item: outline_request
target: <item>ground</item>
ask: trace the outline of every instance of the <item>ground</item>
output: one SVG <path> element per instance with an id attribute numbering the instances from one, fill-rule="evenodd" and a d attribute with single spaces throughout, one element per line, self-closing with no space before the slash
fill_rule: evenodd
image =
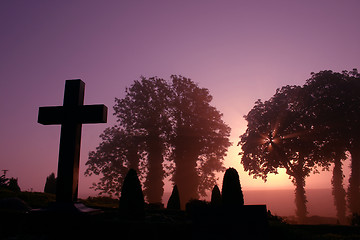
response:
<path id="1" fill-rule="evenodd" d="M 255 234 L 252 238 L 249 233 L 245 233 L 246 237 L 244 235 L 245 230 L 241 230 L 241 226 L 227 222 L 226 224 L 221 220 L 216 223 L 197 219 L 191 219 L 187 213 L 183 211 L 169 211 L 162 209 L 150 209 L 146 211 L 145 217 L 141 218 L 127 218 L 120 215 L 116 206 L 116 201 L 112 201 L 108 199 L 93 199 L 88 200 L 87 204 L 95 206 L 102 209 L 102 213 L 92 215 L 86 214 L 77 214 L 73 215 L 45 213 L 41 214 L 25 213 L 23 210 L 19 211 L 15 209 L 0 209 L 0 239 L 14 240 L 19 239 L 66 239 L 70 238 L 85 239 L 114 239 L 114 237 L 120 239 L 197 239 L 256 239 L 257 235 L 264 239 L 319 239 L 324 240 L 337 239 L 360 239 L 360 228 L 353 226 L 329 225 L 303 225 L 287 224 L 273 218 L 269 219 L 266 237 Z M 36 206 L 45 205 L 47 201 L 53 201 L 53 196 L 39 193 L 24 193 L 15 196 L 23 196 L 29 203 Z"/>

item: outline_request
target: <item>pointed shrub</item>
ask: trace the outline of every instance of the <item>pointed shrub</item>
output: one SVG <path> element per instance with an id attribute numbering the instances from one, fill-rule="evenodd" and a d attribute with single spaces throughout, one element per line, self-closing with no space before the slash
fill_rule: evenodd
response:
<path id="1" fill-rule="evenodd" d="M 44 189 L 44 193 L 47 193 L 56 194 L 56 178 L 54 173 L 51 173 L 46 179 L 46 181 Z"/>
<path id="2" fill-rule="evenodd" d="M 212 206 L 216 207 L 221 205 L 222 201 L 222 199 L 220 191 L 217 185 L 215 185 L 212 191 L 211 198 L 211 206 Z"/>
<path id="3" fill-rule="evenodd" d="M 238 172 L 234 168 L 230 168 L 226 170 L 223 180 L 222 193 L 222 202 L 224 207 L 231 207 L 229 208 L 236 207 L 234 208 L 240 207 L 244 205 L 244 200 L 242 191 L 239 178 Z"/>
<path id="4" fill-rule="evenodd" d="M 127 174 L 124 180 L 122 187 L 120 200 L 119 204 L 119 208 L 120 212 L 126 215 L 129 214 L 133 216 L 136 216 L 144 214 L 144 198 L 142 190 L 140 181 L 139 180 L 136 172 L 134 169 L 130 169 Z"/>
<path id="5" fill-rule="evenodd" d="M 167 208 L 168 209 L 176 210 L 180 210 L 180 201 L 178 189 L 176 185 L 173 188 L 172 193 L 168 201 Z"/>

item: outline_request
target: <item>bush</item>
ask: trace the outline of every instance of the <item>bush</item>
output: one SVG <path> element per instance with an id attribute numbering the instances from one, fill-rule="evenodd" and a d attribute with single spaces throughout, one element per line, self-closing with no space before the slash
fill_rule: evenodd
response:
<path id="1" fill-rule="evenodd" d="M 101 196 L 97 196 L 95 197 L 89 197 L 85 200 L 82 200 L 82 201 L 85 205 L 93 207 L 108 208 L 114 208 L 118 207 L 119 201 L 118 199 L 110 198 L 112 197 Z"/>
<path id="2" fill-rule="evenodd" d="M 351 225 L 354 226 L 360 226 L 360 217 L 358 213 L 353 213 L 351 216 Z"/>
<path id="3" fill-rule="evenodd" d="M 219 189 L 217 185 L 215 185 L 212 191 L 211 198 L 211 204 L 213 207 L 217 207 L 221 206 L 222 200 L 221 194 Z"/>
<path id="4" fill-rule="evenodd" d="M 47 207 L 50 202 L 55 202 L 55 196 L 54 194 L 50 194 L 38 192 L 14 192 L 7 189 L 0 189 L 0 199 L 9 198 L 18 198 L 22 200 L 28 204 L 31 208 L 43 208 Z"/>
<path id="5" fill-rule="evenodd" d="M 144 207 L 145 205 L 144 198 L 142 190 L 141 185 L 136 172 L 134 169 L 130 169 L 127 174 L 124 180 L 121 192 L 121 195 L 119 203 L 119 211 L 125 215 L 140 216 L 144 214 Z"/>
<path id="6" fill-rule="evenodd" d="M 237 171 L 233 168 L 230 168 L 226 170 L 223 180 L 222 193 L 222 202 L 224 207 L 236 208 L 240 207 L 244 205 L 244 201 L 242 189 L 241 188 L 239 176 Z"/>
<path id="7" fill-rule="evenodd" d="M 173 188 L 172 193 L 168 201 L 167 208 L 167 209 L 176 210 L 180 210 L 180 199 L 178 189 L 176 185 Z"/>
<path id="8" fill-rule="evenodd" d="M 16 196 L 23 200 L 33 208 L 43 208 L 48 207 L 49 203 L 51 202 L 55 202 L 56 195 L 52 194 L 37 192 L 21 192 Z"/>
<path id="9" fill-rule="evenodd" d="M 189 216 L 194 219 L 197 219 L 206 217 L 211 213 L 210 204 L 204 200 L 199 200 L 193 199 L 186 203 L 186 211 Z"/>
<path id="10" fill-rule="evenodd" d="M 46 179 L 45 187 L 44 188 L 44 192 L 47 193 L 56 194 L 56 178 L 54 173 L 51 173 Z"/>

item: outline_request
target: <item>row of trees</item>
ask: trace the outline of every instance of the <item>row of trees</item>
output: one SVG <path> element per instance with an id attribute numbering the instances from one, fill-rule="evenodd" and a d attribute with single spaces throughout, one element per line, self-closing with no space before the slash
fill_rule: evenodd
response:
<path id="1" fill-rule="evenodd" d="M 171 176 L 171 180 L 177 185 L 184 201 L 204 195 L 206 190 L 210 190 L 216 183 L 215 171 L 224 171 L 223 161 L 230 143 L 229 141 L 230 129 L 222 120 L 222 114 L 214 107 L 210 105 L 212 98 L 207 88 L 201 88 L 190 79 L 180 76 L 173 75 L 169 82 L 157 77 L 149 78 L 142 77 L 139 81 L 135 81 L 126 91 L 125 97 L 121 99 L 115 98 L 114 114 L 117 118 L 117 124 L 105 130 L 101 136 L 102 141 L 95 151 L 90 152 L 87 164 L 86 175 L 97 174 L 102 174 L 100 181 L 93 187 L 103 193 L 119 195 L 123 180 L 129 168 L 135 169 L 139 174 L 144 186 L 144 193 L 149 203 L 161 202 L 164 189 L 164 180 L 167 176 Z"/>
<path id="2" fill-rule="evenodd" d="M 360 213 L 360 87 L 360 75 L 355 68 L 353 71 L 338 73 L 330 71 L 322 71 L 318 73 L 312 73 L 312 77 L 308 80 L 304 86 L 286 86 L 277 90 L 274 96 L 265 102 L 258 100 L 255 105 L 245 117 L 248 123 L 246 132 L 240 136 L 239 144 L 242 148 L 242 154 L 241 162 L 246 170 L 255 177 L 260 177 L 265 181 L 269 173 L 277 173 L 278 168 L 284 168 L 295 186 L 296 212 L 300 222 L 304 222 L 307 214 L 305 188 L 305 179 L 312 173 L 319 173 L 319 168 L 327 170 L 334 164 L 332 182 L 334 199 L 338 218 L 341 222 L 345 222 L 346 208 L 346 192 L 343 186 L 343 180 L 342 161 L 347 158 L 347 152 L 351 157 L 351 174 L 347 193 L 348 207 L 352 213 Z"/>

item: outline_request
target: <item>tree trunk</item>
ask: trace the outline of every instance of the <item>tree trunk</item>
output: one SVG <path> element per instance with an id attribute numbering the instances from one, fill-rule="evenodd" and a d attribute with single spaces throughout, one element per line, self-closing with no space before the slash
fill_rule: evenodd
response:
<path id="1" fill-rule="evenodd" d="M 136 143 L 134 142 L 132 142 L 131 146 L 128 147 L 127 158 L 129 163 L 129 167 L 130 169 L 134 169 L 138 174 L 139 172 L 139 160 L 138 147 Z"/>
<path id="2" fill-rule="evenodd" d="M 190 156 L 184 156 L 177 159 L 176 163 L 176 167 L 174 179 L 175 183 L 178 187 L 180 198 L 181 208 L 184 209 L 187 202 L 192 199 L 198 199 L 198 193 L 199 177 L 196 170 L 196 157 L 195 159 Z"/>
<path id="3" fill-rule="evenodd" d="M 353 148 L 350 150 L 351 156 L 351 174 L 349 179 L 348 196 L 348 203 L 351 213 L 355 213 L 360 214 L 360 153 L 359 148 Z"/>
<path id="4" fill-rule="evenodd" d="M 160 137 L 156 136 L 153 136 L 148 139 L 147 143 L 148 147 L 148 174 L 145 183 L 145 194 L 147 199 L 149 203 L 161 203 L 164 190 L 164 186 L 163 179 L 165 173 L 163 167 L 162 143 Z"/>
<path id="5" fill-rule="evenodd" d="M 183 136 L 178 139 L 177 144 L 175 148 L 175 162 L 176 166 L 174 175 L 173 180 L 175 183 L 177 185 L 180 197 L 181 208 L 184 209 L 187 202 L 192 199 L 198 199 L 199 195 L 198 193 L 199 181 L 199 177 L 196 169 L 197 159 L 198 155 L 196 149 L 196 144 L 191 137 L 183 137 Z"/>
<path id="6" fill-rule="evenodd" d="M 295 193 L 296 215 L 300 224 L 301 224 L 305 223 L 307 214 L 307 209 L 306 205 L 307 201 L 305 193 L 305 176 L 304 178 L 303 174 L 300 173 L 295 176 L 294 175 Z"/>
<path id="7" fill-rule="evenodd" d="M 341 224 L 345 224 L 346 222 L 346 192 L 343 186 L 343 178 L 342 163 L 340 158 L 336 157 L 334 160 L 334 164 L 332 180 L 332 193 L 334 197 L 334 202 L 337 212 L 337 216 L 338 220 Z"/>

